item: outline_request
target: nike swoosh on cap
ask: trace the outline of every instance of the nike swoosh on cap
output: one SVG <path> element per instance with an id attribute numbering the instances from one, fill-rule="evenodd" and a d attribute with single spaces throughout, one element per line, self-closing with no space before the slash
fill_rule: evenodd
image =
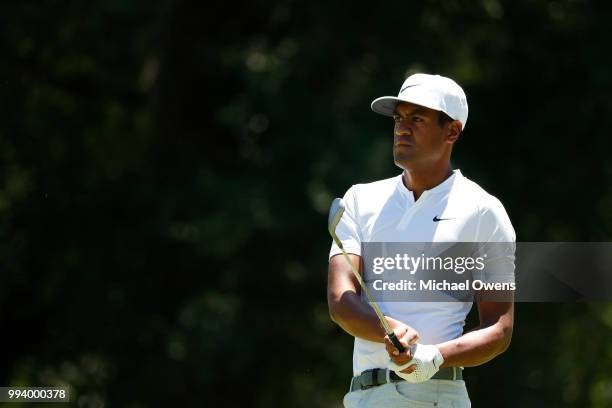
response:
<path id="1" fill-rule="evenodd" d="M 401 93 L 406 89 L 410 87 L 413 87 L 421 84 L 411 84 L 413 85 L 408 85 L 401 89 L 400 92 Z"/>

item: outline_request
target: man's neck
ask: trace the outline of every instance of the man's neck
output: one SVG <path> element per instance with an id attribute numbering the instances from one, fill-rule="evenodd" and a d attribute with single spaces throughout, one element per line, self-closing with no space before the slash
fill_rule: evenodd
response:
<path id="1" fill-rule="evenodd" d="M 405 169 L 402 177 L 404 185 L 413 192 L 415 202 L 420 197 L 425 190 L 431 189 L 440 184 L 453 174 L 449 164 L 438 169 L 427 169 L 427 171 L 417 170 L 411 170 Z"/>

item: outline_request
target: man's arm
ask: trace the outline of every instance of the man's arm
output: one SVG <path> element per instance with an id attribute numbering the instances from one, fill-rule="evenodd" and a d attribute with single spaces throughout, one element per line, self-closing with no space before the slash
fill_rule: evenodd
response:
<path id="1" fill-rule="evenodd" d="M 456 339 L 443 343 L 435 345 L 445 361 L 438 368 L 454 366 L 468 367 L 480 365 L 492 359 L 506 350 L 510 343 L 513 325 L 514 302 L 497 302 L 479 301 L 477 304 L 481 325 L 474 330 L 463 335 Z M 386 336 L 384 341 L 387 351 L 393 362 L 399 366 L 403 366 L 411 361 L 411 356 L 404 353 L 398 353 L 396 349 Z M 401 373 L 409 374 L 414 368 L 414 364 L 404 369 Z M 400 342 L 406 346 L 406 340 L 400 337 Z"/>
<path id="2" fill-rule="evenodd" d="M 341 254 L 332 257 L 329 262 L 327 295 L 329 311 L 331 319 L 352 336 L 375 342 L 384 343 L 385 333 L 373 309 L 361 299 L 360 294 L 361 289 L 359 283 L 353 274 L 349 265 Z M 391 318 L 387 317 L 388 322 L 398 337 L 402 338 L 407 342 L 414 342 L 419 334 L 406 324 Z M 349 253 L 350 258 L 361 274 L 361 266 L 360 257 Z"/>
<path id="3" fill-rule="evenodd" d="M 444 358 L 444 362 L 440 367 L 451 366 L 458 366 L 467 367 L 480 365 L 492 359 L 503 352 L 509 347 L 513 330 L 514 302 L 492 302 L 482 301 L 477 303 L 480 321 L 478 328 L 463 335 L 456 339 L 436 345 Z"/>

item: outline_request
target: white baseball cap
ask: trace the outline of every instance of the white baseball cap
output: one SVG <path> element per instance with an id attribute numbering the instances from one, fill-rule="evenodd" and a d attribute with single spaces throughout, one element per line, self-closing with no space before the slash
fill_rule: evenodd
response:
<path id="1" fill-rule="evenodd" d="M 446 113 L 450 117 L 455 120 L 459 120 L 462 124 L 462 128 L 465 129 L 468 116 L 468 106 L 466 96 L 462 88 L 454 80 L 438 75 L 433 75 L 418 73 L 410 76 L 405 80 L 399 92 L 397 97 L 391 96 L 380 97 L 374 100 L 371 105 L 371 109 L 377 113 L 388 116 L 393 116 L 397 104 L 401 102 L 408 102 Z"/>

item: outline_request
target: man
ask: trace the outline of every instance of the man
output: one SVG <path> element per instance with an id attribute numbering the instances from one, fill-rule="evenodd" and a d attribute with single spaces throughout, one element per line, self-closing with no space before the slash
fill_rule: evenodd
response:
<path id="1" fill-rule="evenodd" d="M 403 170 L 402 175 L 372 183 L 353 185 L 344 196 L 346 210 L 336 230 L 353 263 L 361 268 L 362 242 L 476 242 L 485 243 L 508 242 L 511 249 L 494 257 L 501 268 L 513 276 L 515 234 L 507 214 L 499 201 L 450 166 L 451 150 L 465 128 L 468 114 L 467 100 L 461 87 L 452 80 L 438 75 L 414 74 L 405 80 L 397 97 L 382 97 L 373 101 L 371 107 L 374 112 L 394 118 L 393 156 L 395 164 Z M 472 302 L 384 302 L 379 304 L 391 327 L 407 351 L 401 352 L 389 341 L 373 310 L 360 296 L 360 286 L 339 248 L 333 242 L 330 254 L 328 284 L 328 302 L 331 319 L 355 338 L 351 387 L 344 399 L 345 407 L 471 406 L 462 374 L 462 368 L 483 364 L 506 350 L 509 346 L 513 327 L 513 303 L 510 298 L 505 301 L 476 300 L 481 325 L 474 330 L 463 335 L 463 323 L 472 306 Z"/>

